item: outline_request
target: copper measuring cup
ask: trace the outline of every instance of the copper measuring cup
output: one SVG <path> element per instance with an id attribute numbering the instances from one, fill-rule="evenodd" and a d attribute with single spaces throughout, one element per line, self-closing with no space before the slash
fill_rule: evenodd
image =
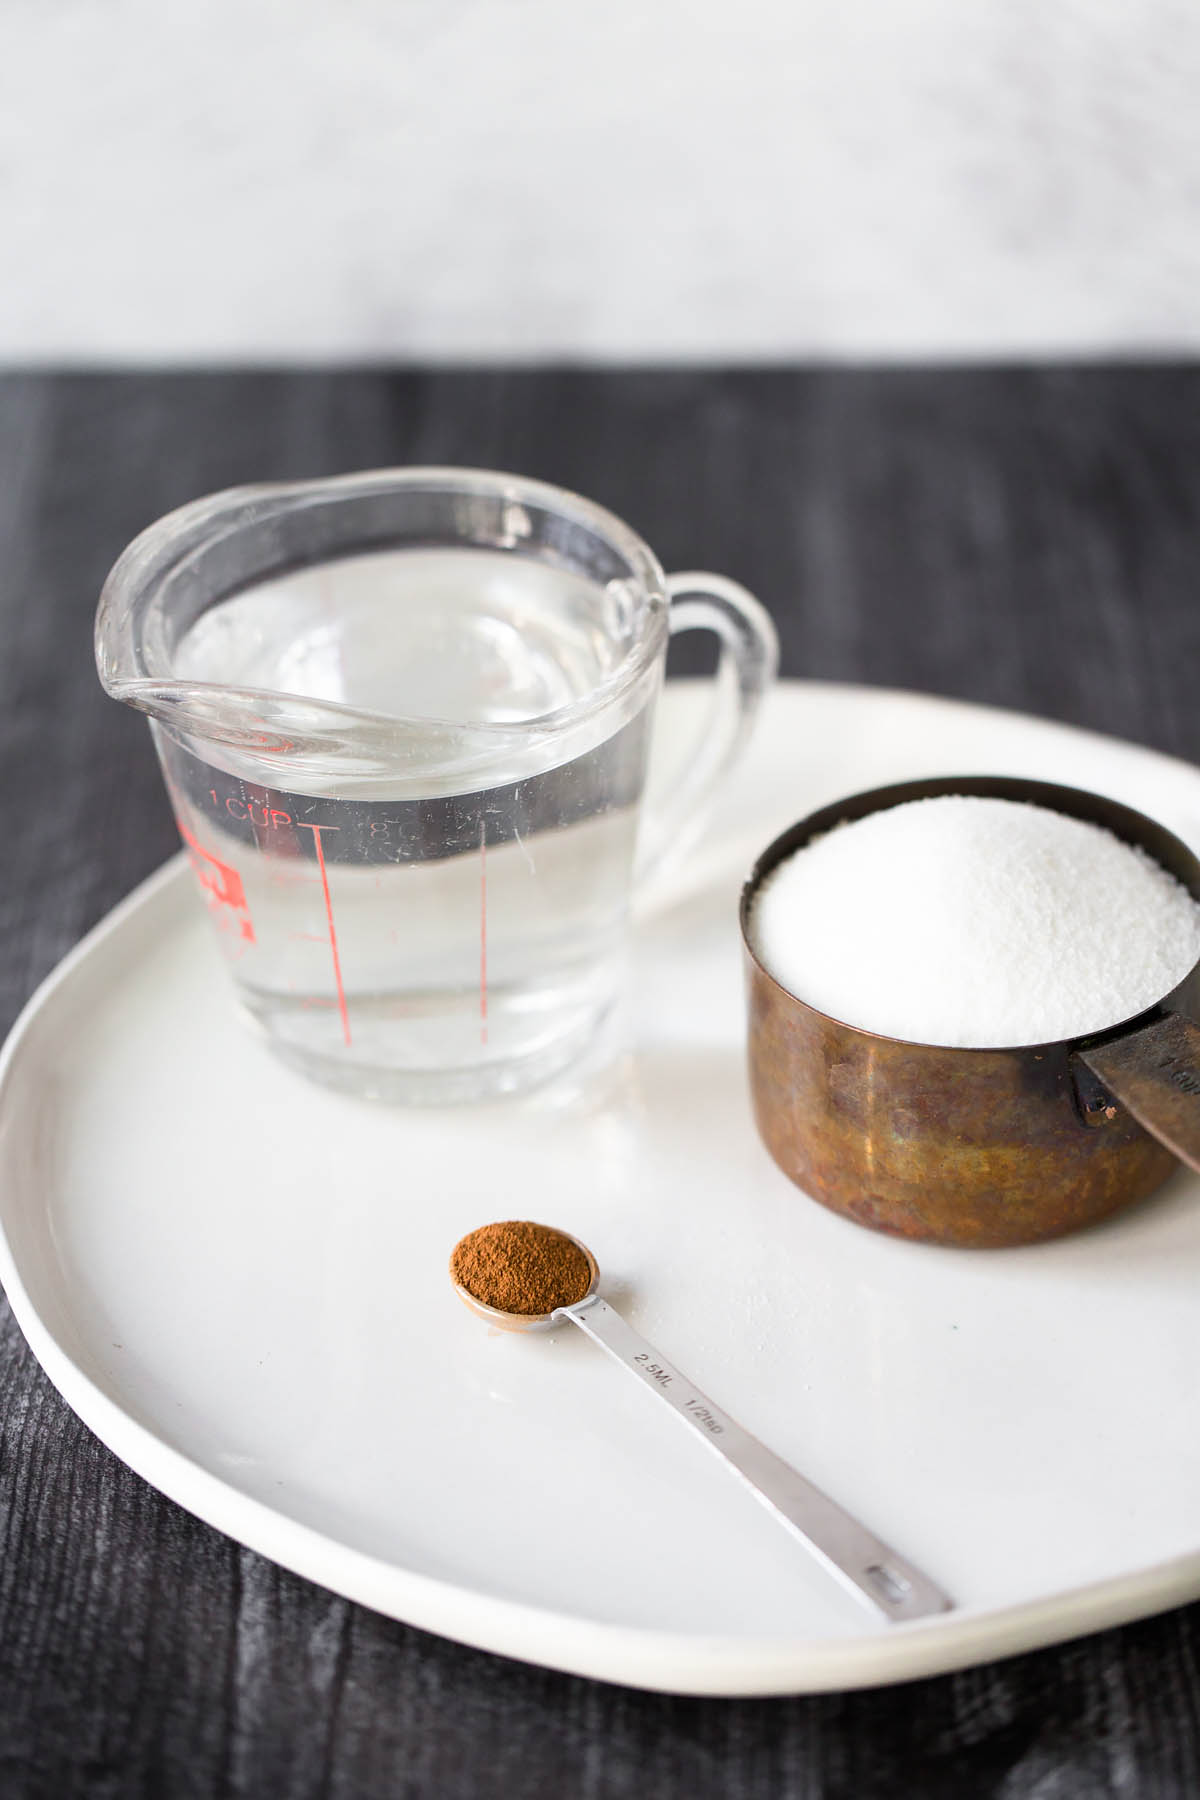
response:
<path id="1" fill-rule="evenodd" d="M 866 792 L 827 806 L 784 831 L 760 857 L 742 893 L 740 913 L 748 982 L 750 1087 L 757 1129 L 778 1166 L 814 1199 L 861 1224 L 907 1238 L 970 1248 L 1026 1244 L 1072 1231 L 1151 1194 L 1182 1160 L 1200 1171 L 1200 961 L 1154 1006 L 1105 1030 L 1070 1040 L 996 1049 L 950 1048 L 903 1041 L 840 1022 L 789 993 L 766 971 L 750 945 L 749 916 L 756 889 L 774 868 L 805 843 L 838 825 L 913 800 L 954 794 L 1030 802 L 1098 825 L 1147 852 L 1200 900 L 1200 860 L 1180 839 L 1137 810 L 1085 791 L 1038 781 L 1003 777 L 951 777 L 908 782 Z"/>

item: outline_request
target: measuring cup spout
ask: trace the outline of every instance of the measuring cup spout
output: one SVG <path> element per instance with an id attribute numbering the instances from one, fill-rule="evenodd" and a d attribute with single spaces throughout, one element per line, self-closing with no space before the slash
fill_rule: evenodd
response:
<path id="1" fill-rule="evenodd" d="M 319 741 L 326 752 L 353 734 L 357 742 L 363 720 L 353 708 L 260 688 L 122 674 L 106 660 L 104 645 L 97 641 L 97 658 L 102 684 L 110 695 L 174 729 L 206 741 L 240 748 L 286 752 L 302 744 Z M 393 722 L 401 730 L 402 721 Z"/>
<path id="2" fill-rule="evenodd" d="M 102 683 L 109 694 L 175 730 L 215 743 L 223 743 L 232 747 L 286 753 L 301 739 L 325 738 L 331 725 L 345 732 L 347 720 L 325 716 L 333 710 L 315 703 L 265 690 L 179 680 L 122 677 L 105 662 L 101 645 L 97 650 Z"/>
<path id="3" fill-rule="evenodd" d="M 460 787 L 492 770 L 510 732 L 503 726 L 466 725 L 433 719 L 407 719 L 366 712 L 341 703 L 265 689 L 141 676 L 124 677 L 107 666 L 98 647 L 101 678 L 109 695 L 149 715 L 173 735 L 223 749 L 227 765 L 236 772 L 240 758 L 253 758 L 255 780 L 273 775 L 282 785 L 308 783 L 314 792 L 348 792 L 376 781 L 387 782 L 389 794 L 402 798 L 410 782 L 421 795 Z M 526 729 L 519 740 L 527 757 L 536 734 Z"/>
<path id="4" fill-rule="evenodd" d="M 227 684 L 179 667 L 178 650 L 197 621 L 222 600 L 281 565 L 303 567 L 321 550 L 331 508 L 317 506 L 319 486 L 239 488 L 192 502 L 148 528 L 124 552 L 105 582 L 96 617 L 95 650 L 100 681 L 111 696 L 144 712 L 173 734 L 285 765 L 292 774 L 321 772 L 340 777 L 390 776 L 419 769 L 423 780 L 463 773 L 494 758 L 504 728 L 483 731 L 452 721 L 369 711 L 343 701 L 246 683 Z"/>

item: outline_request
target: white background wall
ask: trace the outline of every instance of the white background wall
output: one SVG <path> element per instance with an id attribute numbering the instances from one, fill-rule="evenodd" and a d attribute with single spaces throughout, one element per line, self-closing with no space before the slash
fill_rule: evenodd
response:
<path id="1" fill-rule="evenodd" d="M 748 358 L 1175 351 L 1200 346 L 1200 4 L 1195 0 L 0 0 L 0 360 L 394 357 Z"/>

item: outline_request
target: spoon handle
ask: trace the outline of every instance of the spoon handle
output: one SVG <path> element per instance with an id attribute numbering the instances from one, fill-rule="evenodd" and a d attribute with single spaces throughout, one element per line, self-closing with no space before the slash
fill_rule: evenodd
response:
<path id="1" fill-rule="evenodd" d="M 699 1391 L 633 1329 L 608 1303 L 596 1296 L 558 1310 L 553 1317 L 568 1319 L 667 1403 L 728 1464 L 764 1505 L 815 1553 L 820 1561 L 859 1599 L 890 1621 L 909 1620 L 948 1610 L 953 1604 L 938 1586 L 755 1438 Z"/>

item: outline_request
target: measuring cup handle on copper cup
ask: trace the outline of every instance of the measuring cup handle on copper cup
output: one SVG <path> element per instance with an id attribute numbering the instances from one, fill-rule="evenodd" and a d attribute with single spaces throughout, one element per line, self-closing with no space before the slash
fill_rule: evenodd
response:
<path id="1" fill-rule="evenodd" d="M 1100 1082 L 1102 1092 L 1093 1094 L 1089 1111 L 1111 1118 L 1117 1105 L 1122 1106 L 1178 1159 L 1200 1173 L 1200 1025 L 1181 1012 L 1168 1011 L 1143 1026 L 1078 1050 L 1077 1058 Z"/>
<path id="2" fill-rule="evenodd" d="M 741 912 L 749 1006 L 748 1058 L 752 1102 L 758 1131 L 778 1167 L 813 1198 L 861 1224 L 916 1240 L 975 1248 L 1030 1243 L 1079 1228 L 1151 1194 L 1182 1161 L 1200 1171 L 1200 962 L 1152 1008 L 1103 1032 L 1072 1040 L 994 1049 L 955 1048 L 906 1042 L 854 1027 L 820 1012 L 779 985 L 756 958 L 747 929 L 755 892 L 769 873 L 804 844 L 840 824 L 913 800 L 952 794 L 1024 801 L 1093 823 L 1147 852 L 1200 902 L 1200 860 L 1179 838 L 1137 810 L 1086 791 L 1026 779 L 980 776 L 911 781 L 853 796 L 801 820 L 767 847 L 743 890 Z"/>

